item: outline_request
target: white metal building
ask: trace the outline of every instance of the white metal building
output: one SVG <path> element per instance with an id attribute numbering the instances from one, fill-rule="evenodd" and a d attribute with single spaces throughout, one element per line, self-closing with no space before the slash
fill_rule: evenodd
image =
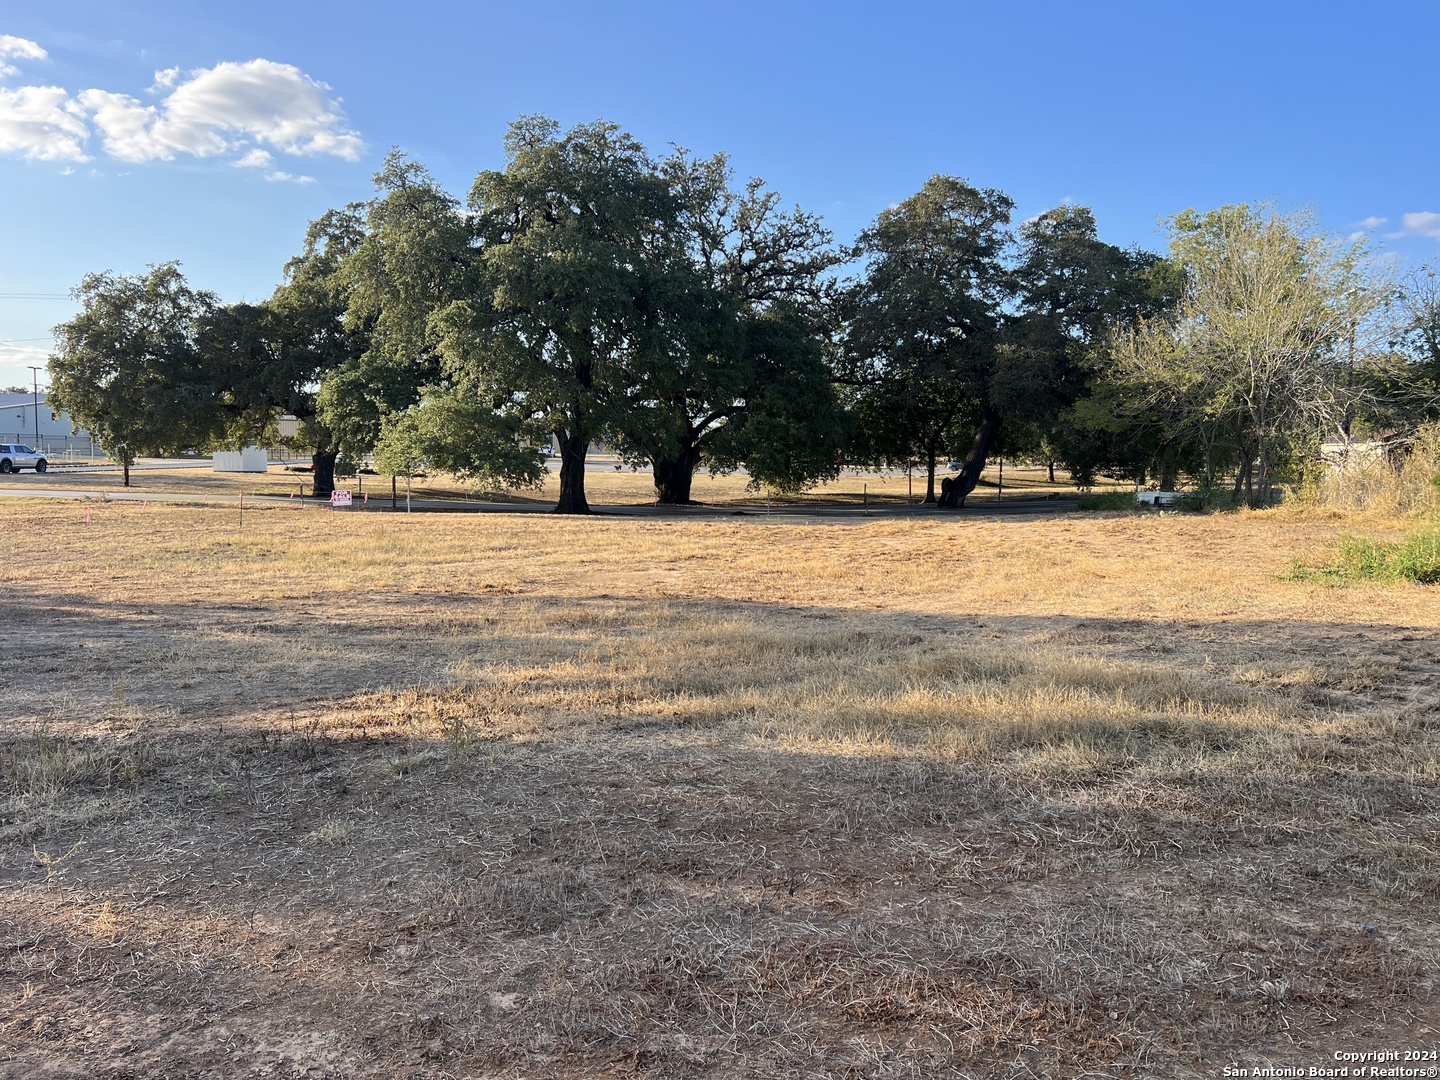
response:
<path id="1" fill-rule="evenodd" d="M 212 470 L 217 472 L 264 473 L 268 471 L 268 453 L 265 449 L 254 446 L 250 446 L 238 451 L 218 451 L 212 454 Z"/>
<path id="2" fill-rule="evenodd" d="M 66 456 L 93 457 L 100 452 L 88 433 L 82 430 L 72 434 L 70 417 L 63 413 L 56 414 L 49 408 L 45 392 L 35 393 L 0 393 L 0 443 L 19 443 L 30 445 L 59 460 Z"/>

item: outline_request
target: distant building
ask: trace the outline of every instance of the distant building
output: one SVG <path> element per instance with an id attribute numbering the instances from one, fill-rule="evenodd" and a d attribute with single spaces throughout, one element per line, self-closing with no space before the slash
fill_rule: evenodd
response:
<path id="1" fill-rule="evenodd" d="M 1385 461 L 1391 452 L 1390 444 L 1382 439 L 1348 442 L 1323 442 L 1320 446 L 1320 457 L 1327 463 L 1340 469 Z"/>
<path id="2" fill-rule="evenodd" d="M 88 432 L 81 430 L 72 434 L 70 417 L 63 413 L 55 414 L 48 405 L 47 396 L 42 392 L 38 397 L 38 438 L 36 396 L 32 393 L 0 392 L 0 443 L 20 443 L 31 446 L 58 460 L 66 456 L 82 458 L 98 455 L 100 451 Z"/>

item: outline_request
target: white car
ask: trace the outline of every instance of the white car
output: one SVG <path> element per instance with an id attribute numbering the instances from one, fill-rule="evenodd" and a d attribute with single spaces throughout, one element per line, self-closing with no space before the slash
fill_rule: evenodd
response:
<path id="1" fill-rule="evenodd" d="M 23 444 L 0 444 L 0 474 L 6 474 L 28 468 L 32 468 L 38 473 L 43 473 L 47 470 L 48 462 L 44 455 Z"/>

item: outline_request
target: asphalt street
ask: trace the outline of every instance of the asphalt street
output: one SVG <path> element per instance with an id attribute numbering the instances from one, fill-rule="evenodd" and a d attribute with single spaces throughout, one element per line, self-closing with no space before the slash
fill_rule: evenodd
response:
<path id="1" fill-rule="evenodd" d="M 668 507 L 640 504 L 605 505 L 591 502 L 593 512 L 604 515 L 678 519 L 695 518 L 749 517 L 788 521 L 861 521 L 871 518 L 927 518 L 938 514 L 977 517 L 1053 515 L 1074 511 L 1079 503 L 1077 498 L 1043 498 L 996 501 L 992 494 L 980 493 L 961 511 L 943 511 L 921 504 L 878 503 L 868 507 L 851 503 L 761 506 L 696 506 Z M 331 510 L 327 500 L 293 496 L 212 494 L 37 485 L 37 476 L 0 483 L 0 498 L 9 497 L 194 505 L 234 510 L 250 507 L 289 507 L 294 509 Z M 549 513 L 553 506 L 542 502 L 484 502 L 456 499 L 414 499 L 408 503 L 409 512 L 512 513 Z M 131 466 L 131 473 L 180 469 L 212 470 L 209 458 L 183 459 L 141 459 Z M 335 513 L 407 512 L 407 503 L 402 495 L 392 509 L 390 495 L 377 492 L 367 502 L 362 495 L 348 508 L 334 508 Z M 121 470 L 112 463 L 78 465 L 53 465 L 52 470 L 67 476 L 96 474 L 115 475 Z M 587 459 L 587 473 L 617 472 L 613 455 Z M 558 470 L 558 460 L 551 460 L 552 471 Z"/>
<path id="2" fill-rule="evenodd" d="M 1077 499 L 987 500 L 982 497 L 959 511 L 944 511 L 924 505 L 878 504 L 867 508 L 851 504 L 751 506 L 744 507 L 722 506 L 591 505 L 596 514 L 656 518 L 709 518 L 742 517 L 796 520 L 862 521 L 868 518 L 932 517 L 940 514 L 973 517 L 1052 515 L 1073 511 L 1079 503 Z M 210 495 L 174 492 L 118 491 L 112 489 L 58 488 L 0 484 L 0 497 L 84 500 L 111 502 L 198 505 L 233 511 L 253 507 L 331 510 L 325 499 L 256 495 Z M 411 499 L 409 512 L 508 513 L 549 513 L 553 508 L 547 503 L 480 502 L 456 500 Z M 402 496 L 393 510 L 388 496 L 355 502 L 350 508 L 336 508 L 333 513 L 406 513 L 406 501 Z"/>

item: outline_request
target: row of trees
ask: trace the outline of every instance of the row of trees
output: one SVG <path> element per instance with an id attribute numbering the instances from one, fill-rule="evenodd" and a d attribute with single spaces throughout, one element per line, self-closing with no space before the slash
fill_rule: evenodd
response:
<path id="1" fill-rule="evenodd" d="M 1013 202 L 1001 192 L 938 175 L 843 248 L 814 215 L 788 207 L 758 179 L 737 187 L 724 154 L 702 159 L 679 149 L 659 159 L 612 123 L 583 124 L 565 132 L 545 117 L 524 117 L 508 131 L 505 169 L 481 172 L 464 205 L 398 151 L 385 161 L 373 200 L 332 210 L 313 223 L 274 296 L 262 304 L 228 304 L 189 286 L 173 263 L 137 276 L 89 275 L 76 291 L 82 313 L 58 328 L 50 396 L 127 467 L 135 455 L 273 439 L 280 414 L 297 416 L 314 462 L 316 495 L 332 490 L 337 460 L 371 455 L 392 474 L 436 468 L 489 485 L 533 485 L 545 468 L 535 447 L 553 440 L 560 453 L 560 512 L 586 512 L 584 457 L 597 439 L 652 470 L 660 503 L 688 503 L 695 471 L 746 469 L 756 485 L 795 490 L 835 476 L 842 462 L 924 465 L 928 501 L 961 506 L 996 452 L 1063 466 L 1083 485 L 1101 471 L 1170 483 L 1183 471 L 1213 486 L 1226 473 L 1255 501 L 1264 501 L 1287 463 L 1330 430 L 1413 424 L 1433 412 L 1440 378 L 1440 290 L 1401 292 L 1365 258 L 1364 248 L 1331 240 L 1306 217 L 1246 205 L 1172 219 L 1169 257 L 1103 243 L 1089 209 L 1066 205 L 1012 227 Z M 964 451 L 963 465 L 936 490 L 938 465 Z"/>
<path id="2" fill-rule="evenodd" d="M 1267 208 L 1230 206 L 1203 215 L 1188 211 L 1171 220 L 1171 258 L 1186 274 L 1177 302 L 1162 318 L 1146 318 L 1112 335 L 1108 383 L 1094 402 L 1110 411 L 1096 426 L 1133 427 L 1141 413 L 1160 429 L 1166 471 L 1182 466 L 1212 488 L 1220 471 L 1234 474 L 1234 494 L 1253 504 L 1268 504 L 1278 476 L 1314 455 L 1318 440 L 1349 441 L 1354 434 L 1403 438 L 1440 414 L 1440 354 L 1435 347 L 1440 318 L 1435 275 L 1428 270 L 1401 284 L 1359 242 L 1339 240 L 1318 229 L 1308 213 L 1281 215 Z"/>

